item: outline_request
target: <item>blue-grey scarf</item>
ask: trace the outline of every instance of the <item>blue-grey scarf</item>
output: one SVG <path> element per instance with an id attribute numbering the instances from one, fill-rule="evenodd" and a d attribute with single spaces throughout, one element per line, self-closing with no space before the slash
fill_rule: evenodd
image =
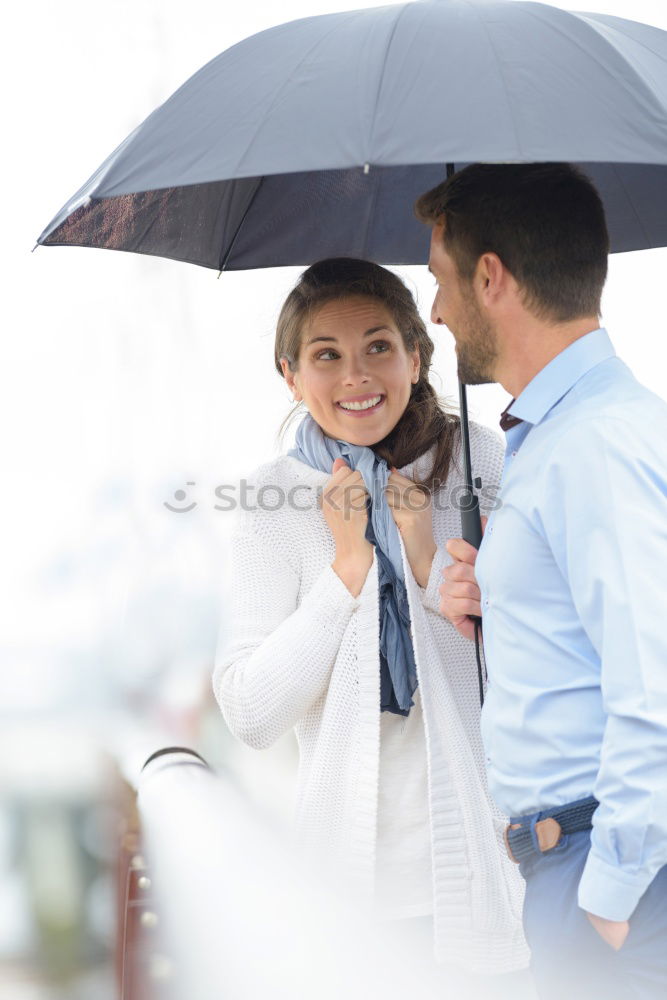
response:
<path id="1" fill-rule="evenodd" d="M 375 546 L 378 565 L 380 616 L 379 625 L 381 710 L 407 717 L 413 704 L 412 696 L 417 686 L 416 669 L 410 631 L 410 616 L 401 555 L 399 534 L 385 495 L 389 472 L 386 461 L 375 454 L 371 448 L 352 444 L 326 436 L 312 417 L 308 413 L 300 424 L 296 437 L 296 446 L 288 454 L 322 472 L 330 473 L 335 459 L 342 457 L 352 470 L 359 470 L 370 497 L 366 538 Z"/>

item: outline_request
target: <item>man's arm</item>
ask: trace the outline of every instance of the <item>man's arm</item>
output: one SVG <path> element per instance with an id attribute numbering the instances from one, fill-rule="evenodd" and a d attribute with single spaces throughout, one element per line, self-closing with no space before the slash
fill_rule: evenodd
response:
<path id="1" fill-rule="evenodd" d="M 451 622 L 460 634 L 469 639 L 474 639 L 474 623 L 470 616 L 481 617 L 481 595 L 474 569 L 478 551 L 462 538 L 448 539 L 446 549 L 452 561 L 442 571 L 443 581 L 439 588 L 441 614 Z M 483 532 L 489 519 L 484 516 L 481 519 Z"/>
<path id="2" fill-rule="evenodd" d="M 594 916 L 619 924 L 627 920 L 658 870 L 667 862 L 667 636 L 665 625 L 667 566 L 667 466 L 659 454 L 650 453 L 642 437 L 624 419 L 602 418 L 576 426 L 559 444 L 550 458 L 544 521 L 545 533 L 555 558 L 568 584 L 579 619 L 600 661 L 600 686 L 606 720 L 598 776 L 593 791 L 600 804 L 593 818 L 591 848 L 579 886 L 579 905 Z"/>

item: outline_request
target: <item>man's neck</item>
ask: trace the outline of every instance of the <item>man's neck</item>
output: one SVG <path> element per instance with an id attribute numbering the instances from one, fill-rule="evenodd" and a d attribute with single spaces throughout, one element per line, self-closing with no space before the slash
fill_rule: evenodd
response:
<path id="1" fill-rule="evenodd" d="M 565 324 L 550 325 L 532 318 L 521 325 L 519 329 L 514 329 L 499 337 L 502 347 L 496 368 L 496 379 L 511 396 L 516 399 L 537 374 L 559 354 L 574 342 L 589 333 L 599 328 L 599 319 L 595 317 L 580 318 Z"/>

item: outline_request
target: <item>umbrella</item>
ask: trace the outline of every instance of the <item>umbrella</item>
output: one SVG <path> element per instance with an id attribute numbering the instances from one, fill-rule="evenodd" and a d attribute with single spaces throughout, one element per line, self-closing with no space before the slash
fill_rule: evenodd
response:
<path id="1" fill-rule="evenodd" d="M 44 245 L 84 245 L 159 255 L 222 270 L 310 263 L 325 256 L 360 256 L 386 263 L 425 263 L 427 256 L 426 234 L 411 212 L 415 198 L 470 161 L 513 162 L 567 160 L 584 166 L 604 200 L 614 252 L 667 245 L 667 32 L 616 17 L 568 12 L 544 4 L 503 0 L 418 0 L 402 5 L 311 17 L 270 29 L 239 43 L 204 66 L 120 145 L 43 231 L 37 242 Z M 472 520 L 464 526 L 464 538 L 479 539 L 479 520 L 470 479 L 467 439 L 463 438 Z"/>
<path id="2" fill-rule="evenodd" d="M 667 32 L 615 17 L 572 13 L 543 4 L 490 0 L 418 0 L 408 4 L 306 18 L 264 31 L 230 48 L 201 69 L 131 134 L 55 217 L 37 241 L 45 245 L 73 244 L 135 251 L 187 261 L 220 270 L 306 264 L 328 255 L 355 255 L 397 264 L 426 262 L 427 250 L 423 227 L 411 217 L 414 198 L 444 178 L 444 165 L 481 161 L 571 161 L 585 166 L 603 196 L 614 251 L 664 246 L 667 234 Z"/>

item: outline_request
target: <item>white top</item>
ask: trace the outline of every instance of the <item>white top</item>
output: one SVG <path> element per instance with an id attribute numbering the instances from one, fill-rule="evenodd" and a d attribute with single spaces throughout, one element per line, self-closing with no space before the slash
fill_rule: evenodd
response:
<path id="1" fill-rule="evenodd" d="M 317 500 L 317 491 L 331 477 L 288 456 L 264 465 L 249 479 L 257 490 L 271 484 L 270 501 L 243 512 L 232 548 L 232 578 L 224 647 L 216 658 L 214 691 L 231 732 L 253 748 L 267 747 L 294 726 L 300 753 L 295 821 L 300 843 L 337 866 L 347 877 L 348 890 L 373 912 L 379 831 L 380 875 L 391 848 L 387 838 L 389 795 L 381 766 L 381 732 L 394 726 L 380 710 L 378 563 L 374 560 L 360 595 L 354 598 L 331 567 L 336 547 Z M 433 523 L 437 550 L 426 590 L 418 587 L 402 550 L 424 727 L 436 959 L 479 972 L 505 972 L 528 963 L 521 925 L 523 882 L 501 845 L 505 821 L 488 796 L 479 724 L 480 710 L 474 644 L 462 637 L 439 613 L 441 570 L 450 560 L 444 547 L 448 538 L 461 535 L 456 488 L 461 486 L 460 460 L 457 456 L 447 481 L 434 498 Z M 470 439 L 475 473 L 487 487 L 499 484 L 503 447 L 494 432 L 473 424 Z M 429 454 L 399 471 L 412 478 L 430 472 Z M 415 901 L 424 865 L 418 862 L 415 872 Z M 286 502 L 275 508 L 279 489 Z M 405 900 L 396 880 L 397 898 Z"/>
<path id="2" fill-rule="evenodd" d="M 428 805 L 428 784 L 425 734 L 420 691 L 417 687 L 408 718 L 386 712 L 381 713 L 381 726 L 376 857 L 375 900 L 378 917 L 389 919 L 423 916 L 433 913 L 431 838 Z"/>

